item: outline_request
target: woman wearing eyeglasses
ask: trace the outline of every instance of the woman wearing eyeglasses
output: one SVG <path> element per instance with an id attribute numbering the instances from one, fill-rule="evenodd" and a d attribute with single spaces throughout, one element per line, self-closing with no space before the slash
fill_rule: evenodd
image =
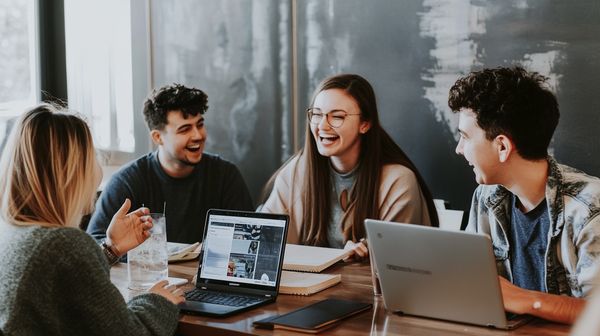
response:
<path id="1" fill-rule="evenodd" d="M 307 111 L 307 124 L 304 148 L 275 173 L 272 190 L 261 211 L 265 212 L 288 213 L 292 219 L 287 242 L 339 248 L 348 247 L 354 249 L 355 257 L 362 258 L 368 256 L 368 248 L 360 241 L 365 237 L 364 218 L 372 218 L 407 223 L 438 226 L 437 214 L 428 188 L 412 162 L 380 125 L 374 91 L 366 79 L 355 74 L 343 74 L 327 78 L 319 85 L 313 97 L 311 106 Z"/>

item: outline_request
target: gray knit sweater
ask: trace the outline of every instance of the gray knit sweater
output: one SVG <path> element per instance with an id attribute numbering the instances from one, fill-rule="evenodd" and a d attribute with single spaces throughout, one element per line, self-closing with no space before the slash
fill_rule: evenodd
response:
<path id="1" fill-rule="evenodd" d="M 45 228 L 37 226 L 20 227 L 0 222 L 0 328 L 5 335 L 167 335 L 172 335 L 176 329 L 178 317 L 178 310 L 176 306 L 161 296 L 154 294 L 143 294 L 126 303 L 117 288 L 111 283 L 108 263 L 97 243 L 83 231 L 73 228 Z"/>

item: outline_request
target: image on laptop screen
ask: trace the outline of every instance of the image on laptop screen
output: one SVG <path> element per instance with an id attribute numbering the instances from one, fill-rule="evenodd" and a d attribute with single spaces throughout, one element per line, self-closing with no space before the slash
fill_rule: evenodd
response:
<path id="1" fill-rule="evenodd" d="M 205 246 L 200 277 L 201 279 L 217 280 L 275 287 L 282 253 L 286 221 L 273 219 L 244 217 L 229 215 L 210 215 L 208 219 L 206 235 L 204 242 Z"/>

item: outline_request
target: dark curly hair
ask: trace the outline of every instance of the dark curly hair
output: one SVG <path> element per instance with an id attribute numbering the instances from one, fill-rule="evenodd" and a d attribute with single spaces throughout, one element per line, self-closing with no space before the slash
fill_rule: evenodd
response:
<path id="1" fill-rule="evenodd" d="M 556 97 L 548 88 L 546 82 L 548 78 L 535 72 L 528 72 L 520 66 L 510 68 L 501 67 L 472 72 L 466 76 L 458 79 L 449 92 L 448 104 L 454 113 L 464 108 L 471 109 L 476 115 L 478 125 L 484 130 L 488 141 L 501 134 L 508 136 L 515 144 L 517 151 L 524 159 L 533 160 L 544 159 L 547 155 L 547 149 L 559 120 L 559 109 Z"/>
<path id="2" fill-rule="evenodd" d="M 181 111 L 184 117 L 195 116 L 199 114 L 204 114 L 208 108 L 208 97 L 203 91 L 195 88 L 189 88 L 182 85 L 174 83 L 174 84 L 165 86 L 153 91 L 144 103 L 143 110 L 144 117 L 150 130 L 163 130 L 167 122 L 167 114 L 171 111 Z"/>

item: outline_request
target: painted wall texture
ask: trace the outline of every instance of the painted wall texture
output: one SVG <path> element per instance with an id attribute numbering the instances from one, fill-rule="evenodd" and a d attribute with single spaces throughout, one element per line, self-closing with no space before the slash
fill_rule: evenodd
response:
<path id="1" fill-rule="evenodd" d="M 447 92 L 458 76 L 485 67 L 520 65 L 548 76 L 560 103 L 561 119 L 550 150 L 559 161 L 598 176 L 600 172 L 597 145 L 600 141 L 600 97 L 597 84 L 600 80 L 600 6 L 596 0 L 564 1 L 538 0 L 487 1 L 415 0 L 351 0 L 245 1 L 221 0 L 183 1 L 151 1 L 153 86 L 179 82 L 201 88 L 208 93 L 210 108 L 206 116 L 209 135 L 208 149 L 238 163 L 256 199 L 265 181 L 293 152 L 292 125 L 292 96 L 297 100 L 297 129 L 302 143 L 307 108 L 314 88 L 324 77 L 341 72 L 360 73 L 372 83 L 376 92 L 383 125 L 412 159 L 423 174 L 435 197 L 448 200 L 454 209 L 468 210 L 472 192 L 476 186 L 472 171 L 465 161 L 454 153 L 457 137 L 457 117 L 447 108 Z M 296 56 L 297 76 L 292 76 L 293 52 Z M 296 41 L 292 37 L 292 22 L 296 25 Z"/>

